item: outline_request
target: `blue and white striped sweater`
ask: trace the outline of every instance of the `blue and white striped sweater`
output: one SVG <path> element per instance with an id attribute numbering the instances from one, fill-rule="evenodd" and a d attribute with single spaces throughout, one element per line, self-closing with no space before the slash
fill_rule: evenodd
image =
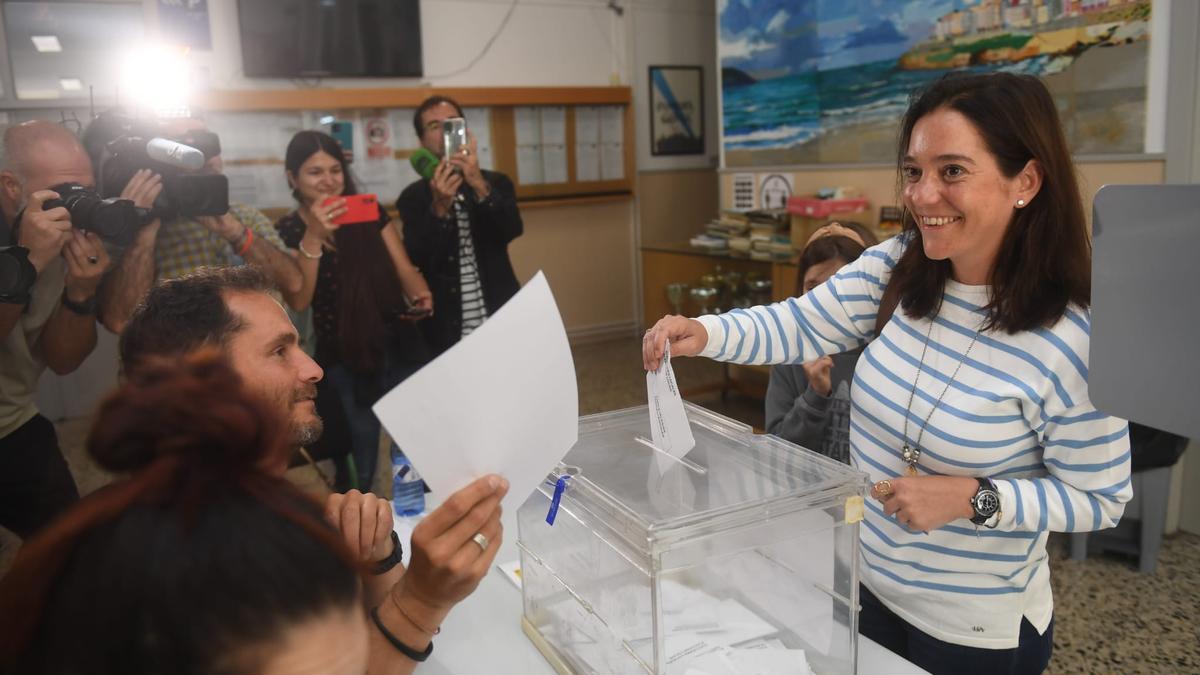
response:
<path id="1" fill-rule="evenodd" d="M 990 476 L 1001 492 L 1002 517 L 996 530 L 977 529 L 967 520 L 955 521 L 927 535 L 908 531 L 870 501 L 861 532 L 863 581 L 896 613 L 931 636 L 955 644 L 996 649 L 1016 647 L 1022 615 L 1043 631 L 1053 612 L 1045 545 L 1049 531 L 1088 531 L 1114 526 L 1132 494 L 1127 423 L 1095 411 L 1086 392 L 1090 315 L 1074 307 L 1052 327 L 1010 335 L 992 330 L 981 334 L 924 431 L 919 469 L 923 475 Z M 739 363 L 796 363 L 858 347 L 870 339 L 885 285 L 906 243 L 898 237 L 877 245 L 813 292 L 772 305 L 699 318 L 710 334 L 702 356 Z M 851 459 L 875 481 L 901 474 L 905 409 L 930 323 L 896 311 L 880 338 L 871 342 L 858 362 L 852 388 Z M 988 288 L 948 282 L 940 314 L 936 317 L 908 423 L 910 445 L 983 320 Z"/>

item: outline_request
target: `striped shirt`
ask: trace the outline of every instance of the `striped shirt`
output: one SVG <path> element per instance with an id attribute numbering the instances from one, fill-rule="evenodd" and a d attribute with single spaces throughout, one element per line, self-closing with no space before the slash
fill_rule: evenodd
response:
<path id="1" fill-rule="evenodd" d="M 455 211 L 458 229 L 460 287 L 462 310 L 462 337 L 467 336 L 486 320 L 487 314 L 475 252 L 468 211 L 455 201 Z"/>
<path id="2" fill-rule="evenodd" d="M 1094 409 L 1087 390 L 1090 313 L 1074 306 L 1052 327 L 1010 335 L 1001 331 L 983 331 L 969 354 L 963 357 L 984 318 L 989 288 L 948 281 L 940 311 L 933 321 L 909 318 L 899 308 L 878 339 L 871 342 L 858 362 L 853 382 L 850 438 L 852 463 L 876 481 L 903 474 L 905 465 L 900 456 L 907 414 L 910 446 L 949 381 L 949 388 L 924 430 L 918 469 L 921 475 L 989 476 L 1001 494 L 1001 515 L 997 529 L 976 528 L 965 518 L 927 534 L 909 531 L 869 499 L 860 534 L 863 583 L 893 611 L 920 630 L 942 641 L 973 647 L 999 649 L 1017 647 L 1022 616 L 1044 633 L 1053 611 L 1046 546 L 1048 532 L 1085 532 L 1115 526 L 1131 494 L 1128 424 Z M 897 237 L 872 248 L 813 292 L 777 304 L 699 318 L 710 336 L 701 356 L 740 363 L 796 363 L 855 348 L 870 339 L 884 288 L 906 243 Z M 910 412 L 905 412 L 928 331 L 931 336 Z M 951 376 L 961 359 L 963 366 L 951 383 Z"/>

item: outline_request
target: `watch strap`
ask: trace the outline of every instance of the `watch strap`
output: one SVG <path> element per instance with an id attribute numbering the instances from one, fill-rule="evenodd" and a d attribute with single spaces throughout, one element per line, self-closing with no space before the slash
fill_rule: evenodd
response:
<path id="1" fill-rule="evenodd" d="M 970 521 L 976 525 L 984 525 L 998 513 L 1000 513 L 999 497 L 999 492 L 994 484 L 990 479 L 982 477 L 976 477 L 979 486 L 975 494 L 970 501 L 974 514 Z M 995 509 L 980 509 L 980 501 L 982 496 L 991 496 L 995 501 Z"/>

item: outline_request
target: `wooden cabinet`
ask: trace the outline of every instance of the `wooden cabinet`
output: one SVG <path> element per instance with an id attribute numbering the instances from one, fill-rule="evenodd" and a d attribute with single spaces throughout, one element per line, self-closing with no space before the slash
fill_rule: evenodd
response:
<path id="1" fill-rule="evenodd" d="M 675 313 L 667 297 L 666 286 L 671 283 L 682 282 L 691 287 L 698 285 L 701 276 L 714 272 L 718 266 L 724 271 L 737 271 L 745 275 L 753 272 L 772 280 L 772 302 L 792 296 L 796 287 L 797 269 L 793 261 L 765 261 L 708 252 L 683 244 L 662 244 L 642 247 L 643 328 L 648 328 L 664 315 Z M 688 294 L 683 303 L 683 313 L 693 317 L 700 309 Z"/>
<path id="2" fill-rule="evenodd" d="M 765 261 L 734 257 L 693 248 L 686 244 L 665 244 L 642 247 L 643 328 L 648 328 L 664 315 L 674 313 L 666 292 L 667 284 L 681 282 L 691 287 L 698 285 L 701 276 L 714 272 L 718 266 L 724 271 L 737 271 L 745 275 L 753 273 L 772 280 L 772 302 L 792 296 L 796 287 L 797 269 L 794 261 Z M 735 390 L 745 395 L 761 399 L 765 396 L 769 367 L 727 365 L 724 370 L 723 381 L 683 391 L 685 398 L 709 392 Z M 699 308 L 689 295 L 684 300 L 682 310 L 686 316 L 696 316 Z"/>

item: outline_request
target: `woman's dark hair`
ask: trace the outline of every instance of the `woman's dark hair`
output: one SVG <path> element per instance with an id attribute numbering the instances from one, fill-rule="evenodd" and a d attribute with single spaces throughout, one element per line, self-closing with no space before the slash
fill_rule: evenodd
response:
<path id="1" fill-rule="evenodd" d="M 362 373 L 374 371 L 382 364 L 388 337 L 388 320 L 399 315 L 405 309 L 404 295 L 394 264 L 382 240 L 378 221 L 341 226 L 334 234 L 334 242 L 337 248 L 339 285 L 338 302 L 338 340 L 342 362 L 353 371 Z M 344 180 L 343 195 L 358 194 L 340 144 L 330 136 L 321 132 L 306 130 L 296 134 L 289 143 L 285 155 L 285 167 L 292 176 L 298 177 L 301 166 L 316 153 L 325 152 L 340 163 Z M 380 220 L 388 218 L 381 208 Z M 298 191 L 293 190 L 293 195 L 299 199 Z"/>
<path id="2" fill-rule="evenodd" d="M 914 94 L 902 122 L 897 154 L 898 179 L 916 121 L 944 107 L 962 114 L 975 126 L 1005 177 L 1014 178 L 1032 159 L 1037 161 L 1043 173 L 1041 189 L 1028 205 L 1017 210 L 1004 235 L 989 278 L 991 292 L 985 328 L 1013 333 L 1051 325 L 1061 318 L 1070 304 L 1089 307 L 1091 248 L 1074 167 L 1054 102 L 1044 84 L 1034 76 L 1005 73 L 983 74 L 950 74 Z M 917 224 L 906 208 L 902 225 L 911 242 L 893 270 L 891 280 L 904 311 L 910 316 L 932 317 L 939 309 L 946 280 L 952 276 L 950 260 L 932 261 L 925 256 Z"/>
<path id="3" fill-rule="evenodd" d="M 867 249 L 849 237 L 837 235 L 831 235 L 815 239 L 805 247 L 797 262 L 798 272 L 795 294 L 800 295 L 804 293 L 804 279 L 808 269 L 813 266 L 832 260 L 840 260 L 844 263 L 849 263 L 857 259 Z"/>
<path id="4" fill-rule="evenodd" d="M 463 109 L 459 103 L 450 97 L 439 95 L 434 95 L 424 100 L 414 112 L 413 123 L 414 129 L 418 138 L 422 138 L 424 130 L 422 123 L 422 118 L 425 112 L 432 108 L 442 104 L 449 104 L 455 108 L 460 118 L 464 116 Z"/>
<path id="5" fill-rule="evenodd" d="M 88 496 L 22 547 L 8 575 L 0 583 L 0 659 L 15 672 L 62 673 L 255 673 L 271 654 L 260 647 L 278 642 L 287 629 L 335 610 L 351 611 L 360 604 L 360 569 L 339 537 L 323 519 L 323 506 L 282 477 L 264 471 L 287 456 L 286 424 L 272 406 L 250 395 L 215 348 L 178 359 L 145 360 L 101 406 L 87 448 L 101 468 L 128 475 Z"/>

